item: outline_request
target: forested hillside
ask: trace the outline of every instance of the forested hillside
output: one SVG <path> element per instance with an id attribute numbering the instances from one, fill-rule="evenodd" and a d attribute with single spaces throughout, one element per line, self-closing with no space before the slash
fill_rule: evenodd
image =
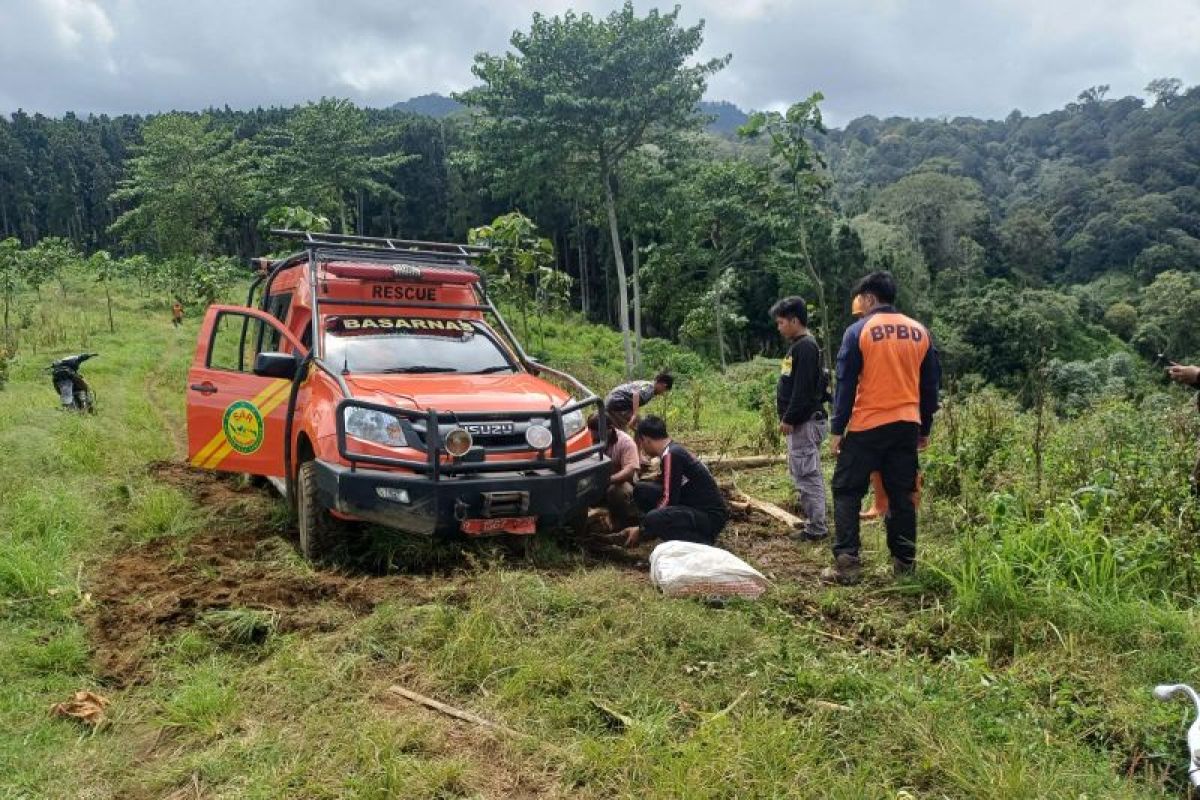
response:
<path id="1" fill-rule="evenodd" d="M 819 335 L 835 341 L 848 318 L 848 287 L 868 268 L 891 268 L 904 283 L 903 305 L 934 322 L 952 376 L 975 375 L 1033 396 L 1028 376 L 1039 363 L 1063 396 L 1100 391 L 1113 375 L 1133 369 L 1124 350 L 1181 360 L 1200 355 L 1200 340 L 1187 325 L 1200 301 L 1200 88 L 1165 79 L 1146 87 L 1150 98 L 1107 98 L 1106 87 L 1091 87 L 1061 110 L 1031 118 L 1015 111 L 1004 121 L 858 118 L 841 129 L 824 130 L 817 96 L 792 107 L 796 114 L 745 116 L 733 105 L 709 103 L 669 120 L 650 121 L 644 136 L 599 181 L 596 154 L 544 136 L 505 133 L 498 108 L 488 108 L 488 76 L 477 66 L 483 85 L 455 100 L 431 95 L 388 109 L 358 109 L 346 100 L 324 100 L 301 107 L 157 115 L 52 119 L 18 112 L 0 121 L 0 238 L 15 237 L 26 245 L 62 236 L 77 248 L 168 259 L 260 254 L 266 226 L 326 218 L 335 230 L 428 239 L 462 239 L 468 230 L 516 208 L 532 219 L 554 247 L 556 269 L 570 276 L 572 304 L 592 319 L 619 326 L 624 294 L 631 328 L 684 342 L 716 364 L 745 359 L 779 347 L 765 310 L 780 293 L 801 292 L 816 306 Z M 448 111 L 462 103 L 474 108 L 448 116 L 427 116 L 402 109 Z M 611 185 L 616 225 L 607 216 L 605 184 Z M 621 245 L 621 269 L 614 269 L 613 231 Z"/>
<path id="2" fill-rule="evenodd" d="M 1164 360 L 1200 362 L 1200 87 L 1161 78 L 1140 98 L 1111 99 L 1097 86 L 1053 113 L 1001 120 L 865 118 L 828 130 L 820 91 L 765 113 L 702 100 L 729 57 L 699 60 L 705 28 L 629 3 L 607 15 L 535 13 L 504 52 L 476 56 L 471 91 L 376 109 L 329 97 L 295 107 L 56 119 L 18 112 L 0 120 L 0 738 L 0 797 L 513 798 L 1156 798 L 1192 797 L 1185 739 L 1192 708 L 1155 699 L 1154 685 L 1195 680 L 1200 656 L 1200 499 L 1187 481 L 1200 424 L 1192 394 L 1165 381 Z M 530 355 L 598 390 L 666 368 L 679 380 L 650 410 L 713 470 L 732 503 L 718 542 L 772 582 L 763 597 L 712 602 L 663 597 L 647 577 L 651 547 L 611 548 L 605 513 L 590 517 L 598 539 L 429 537 L 373 525 L 344 535 L 335 564 L 314 564 L 296 553 L 296 507 L 241 477 L 187 466 L 209 436 L 188 420 L 196 342 L 207 348 L 205 305 L 245 298 L 249 257 L 282 251 L 274 227 L 486 243 L 478 263 Z M 768 307 L 784 294 L 803 293 L 827 354 L 848 324 L 851 286 L 869 269 L 898 275 L 901 309 L 931 323 L 945 370 L 937 420 L 920 462 L 917 572 L 893 571 L 894 522 L 863 523 L 861 585 L 822 585 L 828 546 L 799 540 L 790 467 L 758 456 L 786 449 L 774 399 L 782 345 Z M 95 414 L 62 413 L 45 365 L 73 350 L 99 354 L 86 368 Z M 282 405 L 286 392 L 270 387 L 255 402 Z M 229 375 L 228 414 L 244 376 Z"/>

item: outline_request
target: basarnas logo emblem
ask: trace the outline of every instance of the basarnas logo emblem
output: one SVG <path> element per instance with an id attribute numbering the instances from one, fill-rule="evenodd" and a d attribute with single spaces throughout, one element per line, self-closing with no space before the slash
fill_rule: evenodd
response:
<path id="1" fill-rule="evenodd" d="M 223 432 L 232 449 L 241 454 L 252 454 L 260 448 L 265 436 L 265 426 L 259 408 L 247 400 L 238 400 L 228 406 L 224 414 L 222 424 Z"/>

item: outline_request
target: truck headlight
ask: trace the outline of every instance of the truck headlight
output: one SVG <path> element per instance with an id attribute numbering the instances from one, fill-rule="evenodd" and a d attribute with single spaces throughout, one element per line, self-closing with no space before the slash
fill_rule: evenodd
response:
<path id="1" fill-rule="evenodd" d="M 408 444 L 399 420 L 396 416 L 387 413 L 355 406 L 345 408 L 344 417 L 346 433 L 357 438 L 376 443 L 396 447 L 402 447 Z"/>
<path id="2" fill-rule="evenodd" d="M 577 409 L 563 415 L 562 418 L 565 436 L 569 439 L 584 429 L 586 422 L 582 410 Z"/>

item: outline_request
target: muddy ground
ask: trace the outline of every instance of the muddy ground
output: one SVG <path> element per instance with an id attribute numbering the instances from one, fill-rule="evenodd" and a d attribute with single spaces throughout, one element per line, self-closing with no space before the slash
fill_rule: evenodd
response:
<path id="1" fill-rule="evenodd" d="M 446 592 L 468 592 L 475 562 L 470 558 L 413 574 L 375 574 L 358 569 L 308 568 L 298 558 L 272 489 L 247 485 L 240 477 L 193 469 L 180 463 L 158 462 L 148 467 L 156 479 L 187 491 L 199 506 L 212 512 L 206 528 L 185 539 L 162 538 L 122 551 L 94 572 L 89 589 L 93 603 L 86 616 L 98 674 L 111 685 L 122 686 L 148 679 L 155 647 L 179 630 L 197 624 L 208 611 L 255 607 L 272 613 L 278 631 L 331 630 L 373 610 L 380 603 L 397 597 L 446 599 Z M 775 583 L 813 585 L 827 557 L 823 546 L 792 542 L 782 524 L 753 510 L 734 513 L 720 544 L 749 562 Z M 531 562 L 514 551 L 504 556 L 507 567 L 548 573 L 607 565 L 633 581 L 648 581 L 649 544 L 630 552 L 617 547 L 583 547 L 565 564 L 550 569 Z M 607 524 L 602 515 L 592 519 L 593 530 L 603 530 Z"/>

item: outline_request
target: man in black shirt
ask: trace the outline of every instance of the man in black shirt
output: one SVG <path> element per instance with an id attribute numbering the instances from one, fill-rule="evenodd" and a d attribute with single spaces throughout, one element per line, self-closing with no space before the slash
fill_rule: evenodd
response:
<path id="1" fill-rule="evenodd" d="M 663 420 L 655 416 L 646 416 L 637 426 L 636 442 L 648 455 L 661 457 L 662 483 L 645 481 L 637 483 L 634 490 L 634 500 L 643 513 L 641 525 L 627 528 L 623 531 L 626 547 L 633 547 L 643 540 L 680 540 L 712 545 L 727 522 L 728 511 L 716 482 L 708 469 L 685 448 L 671 440 Z"/>
<path id="2" fill-rule="evenodd" d="M 781 431 L 787 438 L 789 469 L 807 525 L 801 537 L 814 541 L 824 539 L 828 534 L 826 515 L 826 493 L 820 458 L 820 448 L 829 428 L 825 406 L 828 382 L 822 361 L 820 348 L 807 329 L 808 316 L 805 301 L 796 295 L 779 300 L 770 310 L 780 334 L 791 343 L 782 362 L 777 388 L 777 409 Z"/>

